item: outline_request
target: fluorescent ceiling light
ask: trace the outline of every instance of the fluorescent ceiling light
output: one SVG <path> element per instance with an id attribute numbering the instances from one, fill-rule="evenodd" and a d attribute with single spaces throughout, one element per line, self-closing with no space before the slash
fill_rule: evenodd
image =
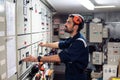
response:
<path id="1" fill-rule="evenodd" d="M 61 7 L 73 5 L 80 5 L 80 4 L 89 10 L 94 10 L 94 6 L 92 2 L 89 0 L 47 0 L 53 7 L 57 6 L 56 7 L 58 6 Z M 67 4 L 66 5 L 66 3 L 67 3 Z M 62 6 L 63 5 L 65 6 Z"/>
<path id="2" fill-rule="evenodd" d="M 94 10 L 94 6 L 92 2 L 89 0 L 78 0 L 79 2 L 80 4 L 81 2 L 81 6 L 82 5 L 88 9 L 89 10 Z"/>
<path id="3" fill-rule="evenodd" d="M 101 4 L 119 4 L 120 2 L 120 0 L 95 0 L 96 3 Z"/>
<path id="4" fill-rule="evenodd" d="M 116 6 L 96 6 L 93 8 L 114 8 Z"/>

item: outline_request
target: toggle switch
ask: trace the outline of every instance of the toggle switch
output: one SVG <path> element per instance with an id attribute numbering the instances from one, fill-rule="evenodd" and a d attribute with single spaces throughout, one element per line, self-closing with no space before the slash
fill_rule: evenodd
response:
<path id="1" fill-rule="evenodd" d="M 39 14 L 42 14 L 42 12 L 39 12 Z"/>
<path id="2" fill-rule="evenodd" d="M 24 17 L 24 20 L 25 22 L 29 20 L 28 19 Z"/>
<path id="3" fill-rule="evenodd" d="M 27 5 L 29 2 L 29 0 L 26 0 Z"/>
<path id="4" fill-rule="evenodd" d="M 33 7 L 28 8 L 31 10 L 33 10 Z"/>
<path id="5" fill-rule="evenodd" d="M 26 43 L 28 42 L 24 41 L 24 45 L 28 44 Z"/>
<path id="6" fill-rule="evenodd" d="M 40 23 L 43 25 L 44 25 L 44 22 Z"/>

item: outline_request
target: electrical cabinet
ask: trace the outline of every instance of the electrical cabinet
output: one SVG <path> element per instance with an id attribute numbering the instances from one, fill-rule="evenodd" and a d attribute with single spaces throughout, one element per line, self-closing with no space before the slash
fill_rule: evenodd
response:
<path id="1" fill-rule="evenodd" d="M 40 46 L 36 43 L 37 44 L 35 44 L 31 46 L 32 48 L 32 52 L 31 52 L 33 56 L 34 56 L 38 57 L 36 56 L 41 55 L 39 54 L 41 50 Z"/>
<path id="2" fill-rule="evenodd" d="M 97 43 L 101 43 L 102 41 L 102 34 L 103 28 L 102 24 L 98 23 L 97 24 L 95 23 L 90 23 L 89 30 L 89 42 Z"/>
<path id="3" fill-rule="evenodd" d="M 42 41 L 42 37 L 41 39 L 42 35 L 41 33 L 36 33 L 38 34 L 32 34 L 32 43 L 36 43 L 37 42 Z"/>
<path id="4" fill-rule="evenodd" d="M 17 49 L 22 48 L 31 44 L 31 35 L 25 35 L 21 36 L 17 36 Z"/>
<path id="5" fill-rule="evenodd" d="M 17 60 L 18 62 L 17 63 L 22 59 L 30 55 L 36 56 L 40 55 L 44 56 L 44 55 L 49 52 L 47 51 L 50 50 L 45 47 L 40 47 L 39 44 L 41 42 L 51 42 L 51 35 L 52 21 L 52 17 L 51 19 L 52 14 L 49 8 L 47 8 L 45 4 L 44 4 L 39 0 L 34 1 L 32 0 L 21 0 L 23 1 L 19 0 L 21 1 L 17 1 L 17 15 L 16 13 L 17 17 L 17 48 L 18 56 L 17 54 L 18 60 Z M 21 80 L 27 80 L 25 75 L 29 75 L 27 74 L 29 73 L 31 68 L 35 63 L 28 63 L 24 62 L 17 67 L 18 74 L 18 78 Z"/>
<path id="6" fill-rule="evenodd" d="M 51 31 L 50 25 L 51 26 L 52 25 L 51 18 L 52 20 L 52 15 L 49 10 L 48 8 L 46 11 L 46 31 Z"/>
<path id="7" fill-rule="evenodd" d="M 31 46 L 25 48 L 24 49 L 18 50 L 18 56 L 17 54 L 18 58 L 18 63 L 19 63 L 20 60 L 30 55 L 32 55 L 31 52 Z M 23 62 L 22 64 L 18 64 L 18 75 L 20 77 L 31 65 L 31 63 L 29 62 Z"/>
<path id="8" fill-rule="evenodd" d="M 12 0 L 0 0 L 0 9 L 1 7 L 2 11 L 0 11 L 0 55 L 1 53 L 0 60 L 0 80 L 27 80 L 26 77 L 27 73 L 28 75 L 31 69 L 31 66 L 35 64 L 36 63 L 24 62 L 21 64 L 19 64 L 19 61 L 24 58 L 30 55 L 36 56 L 40 55 L 45 56 L 43 55 L 49 53 L 50 49 L 43 47 L 38 46 L 38 45 L 41 41 L 44 42 L 51 42 L 52 26 L 52 13 L 50 9 L 43 3 L 39 0 L 34 1 L 32 0 L 17 0 L 15 4 Z"/>
<path id="9" fill-rule="evenodd" d="M 108 57 L 108 61 L 107 59 L 108 63 L 108 64 L 117 65 L 118 65 L 119 60 L 120 56 L 120 43 L 118 42 L 108 42 L 107 49 L 108 47 L 108 55 L 107 53 Z"/>
<path id="10" fill-rule="evenodd" d="M 35 0 L 37 1 L 32 1 L 32 16 L 31 14 L 32 18 L 32 33 L 37 32 L 43 31 L 42 30 L 42 26 L 43 26 L 41 22 L 42 22 L 41 17 L 42 12 L 41 11 L 41 7 L 42 5 L 39 0 Z"/>
<path id="11" fill-rule="evenodd" d="M 109 31 L 108 28 L 104 27 L 103 30 L 103 38 L 108 38 L 108 37 L 109 33 L 108 35 Z"/>
<path id="12" fill-rule="evenodd" d="M 93 52 L 92 63 L 98 65 L 102 65 L 103 57 L 103 53 L 101 52 Z"/>
<path id="13" fill-rule="evenodd" d="M 103 80 L 109 80 L 109 78 L 113 76 L 116 77 L 117 75 L 117 65 L 103 65 Z"/>
<path id="14" fill-rule="evenodd" d="M 40 16 L 41 22 L 40 21 L 41 27 L 42 30 L 40 31 L 46 31 L 46 26 L 47 28 L 46 23 L 46 16 L 47 18 L 46 10 L 47 12 L 45 5 L 44 6 L 41 2 L 40 5 L 41 5 L 40 10 L 40 14 L 41 12 Z"/>
<path id="15" fill-rule="evenodd" d="M 51 31 L 47 31 L 49 32 L 46 32 L 47 36 L 46 40 L 47 38 L 47 42 L 51 42 L 51 35 L 50 37 Z"/>
<path id="16" fill-rule="evenodd" d="M 119 61 L 120 55 L 114 54 L 108 54 L 108 58 L 107 63 L 113 65 L 118 65 Z"/>
<path id="17" fill-rule="evenodd" d="M 108 47 L 108 54 L 120 54 L 120 43 L 118 42 L 108 42 L 107 49 Z"/>
<path id="18" fill-rule="evenodd" d="M 26 0 L 18 0 L 17 3 L 16 8 L 17 6 L 16 11 L 17 15 L 15 16 L 17 16 L 16 21 L 17 19 L 17 25 L 16 23 L 17 27 L 17 34 L 22 34 L 31 33 L 31 20 L 30 16 L 31 18 L 31 13 L 30 9 L 31 5 L 31 1 L 29 0 L 30 1 Z"/>

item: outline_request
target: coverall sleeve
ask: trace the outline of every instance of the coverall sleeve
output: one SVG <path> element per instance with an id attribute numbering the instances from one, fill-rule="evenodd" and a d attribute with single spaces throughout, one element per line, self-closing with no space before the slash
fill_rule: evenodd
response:
<path id="1" fill-rule="evenodd" d="M 69 46 L 69 48 L 64 50 L 59 53 L 59 56 L 61 60 L 61 62 L 72 62 L 82 60 L 83 57 L 81 56 L 86 55 L 87 55 L 86 51 L 87 53 L 86 49 L 87 51 L 86 47 L 85 47 L 83 42 L 79 40 L 77 40 Z M 84 53 L 85 53 L 86 54 L 84 54 Z"/>

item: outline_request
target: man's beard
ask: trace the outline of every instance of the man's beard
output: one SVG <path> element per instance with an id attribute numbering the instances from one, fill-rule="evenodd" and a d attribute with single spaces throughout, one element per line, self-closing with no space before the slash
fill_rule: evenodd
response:
<path id="1" fill-rule="evenodd" d="M 66 26 L 65 28 L 65 32 L 70 33 L 74 32 L 72 31 L 74 30 L 68 30 Z"/>

